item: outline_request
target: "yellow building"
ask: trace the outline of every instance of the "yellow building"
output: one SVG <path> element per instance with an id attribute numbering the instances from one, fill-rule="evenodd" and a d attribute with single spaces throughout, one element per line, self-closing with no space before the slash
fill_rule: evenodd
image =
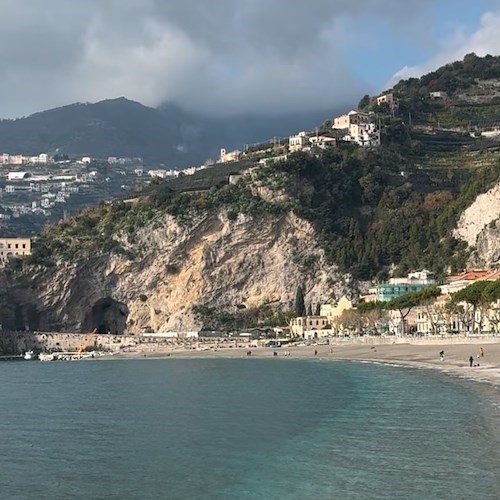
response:
<path id="1" fill-rule="evenodd" d="M 313 338 L 317 338 L 323 336 L 328 336 L 331 332 L 327 318 L 322 316 L 306 316 L 300 317 L 293 318 L 290 322 L 290 330 L 293 335 L 308 339 Z"/>
<path id="2" fill-rule="evenodd" d="M 28 238 L 0 238 L 0 265 L 4 265 L 10 258 L 31 255 L 31 240 Z"/>
<path id="3" fill-rule="evenodd" d="M 320 311 L 321 316 L 323 316 L 327 318 L 330 325 L 335 324 L 345 310 L 353 309 L 353 304 L 347 297 L 343 296 L 336 305 L 329 304 L 325 304 L 321 306 Z"/>
<path id="4" fill-rule="evenodd" d="M 351 125 L 366 125 L 370 123 L 371 119 L 369 115 L 365 113 L 358 111 L 353 110 L 348 113 L 339 117 L 334 118 L 333 129 L 349 129 Z"/>
<path id="5" fill-rule="evenodd" d="M 306 316 L 293 318 L 290 323 L 290 329 L 293 335 L 308 339 L 318 338 L 332 335 L 336 333 L 338 320 L 344 311 L 353 308 L 352 302 L 347 297 L 343 296 L 336 305 L 325 304 L 320 307 L 320 316 Z"/>

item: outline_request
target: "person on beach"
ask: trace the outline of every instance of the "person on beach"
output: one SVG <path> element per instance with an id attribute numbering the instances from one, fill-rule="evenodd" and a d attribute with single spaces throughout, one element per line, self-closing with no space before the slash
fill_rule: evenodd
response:
<path id="1" fill-rule="evenodd" d="M 471 367 L 473 366 L 474 359 L 472 355 L 469 357 L 470 368 Z"/>
<path id="2" fill-rule="evenodd" d="M 316 349 L 314 352 L 315 357 L 316 355 L 317 357 L 318 352 Z"/>
<path id="3" fill-rule="evenodd" d="M 441 361 L 445 360 L 444 359 L 444 350 L 441 350 L 439 354 L 440 356 Z"/>
<path id="4" fill-rule="evenodd" d="M 484 357 L 484 350 L 481 346 L 480 348 L 480 353 L 481 357 Z"/>

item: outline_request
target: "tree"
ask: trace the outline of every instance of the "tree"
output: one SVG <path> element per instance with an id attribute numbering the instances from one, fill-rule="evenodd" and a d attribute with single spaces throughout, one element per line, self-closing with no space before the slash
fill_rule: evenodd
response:
<path id="1" fill-rule="evenodd" d="M 493 282 L 487 281 L 477 281 L 453 294 L 452 295 L 452 300 L 456 305 L 462 302 L 467 304 L 471 307 L 472 327 L 472 333 L 474 334 L 476 330 L 476 323 L 481 330 L 483 322 L 484 316 L 492 303 L 497 301 L 500 296 L 500 285 L 498 284 L 499 280 Z M 479 319 L 477 319 L 477 314 L 479 311 Z"/>
<path id="2" fill-rule="evenodd" d="M 407 334 L 406 325 L 406 318 L 414 307 L 432 301 L 441 295 L 441 290 L 436 286 L 431 286 L 421 290 L 399 296 L 386 303 L 386 308 L 389 310 L 398 310 L 400 314 L 403 334 Z"/>
<path id="3" fill-rule="evenodd" d="M 315 314 L 316 316 L 320 316 L 321 312 L 321 305 L 322 304 L 318 303 L 317 302 L 315 310 Z"/>
<path id="4" fill-rule="evenodd" d="M 494 331 L 498 333 L 500 322 L 500 279 L 489 283 L 485 290 L 485 293 L 489 301 L 490 306 L 487 311 L 489 324 L 493 326 Z"/>
<path id="5" fill-rule="evenodd" d="M 303 290 L 301 285 L 298 285 L 296 290 L 295 301 L 295 315 L 298 316 L 305 316 L 306 314 L 306 309 Z"/>
<path id="6" fill-rule="evenodd" d="M 362 99 L 360 101 L 358 105 L 358 109 L 363 110 L 368 107 L 368 106 L 370 103 L 370 96 L 368 95 L 364 95 Z"/>
<path id="7" fill-rule="evenodd" d="M 342 326 L 342 330 L 345 334 L 346 330 L 349 333 L 359 333 L 363 325 L 361 317 L 357 311 L 353 309 L 348 309 L 343 311 L 339 319 L 338 318 L 338 323 Z"/>
<path id="8" fill-rule="evenodd" d="M 313 315 L 312 304 L 309 304 L 307 311 L 307 315 L 310 316 L 312 316 Z"/>

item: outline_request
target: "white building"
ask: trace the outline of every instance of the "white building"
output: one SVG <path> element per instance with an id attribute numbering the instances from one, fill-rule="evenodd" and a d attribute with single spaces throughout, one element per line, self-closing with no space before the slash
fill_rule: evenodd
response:
<path id="1" fill-rule="evenodd" d="M 289 137 L 289 152 L 291 153 L 299 151 L 306 149 L 309 145 L 309 139 L 305 131 L 302 131 L 295 135 Z"/>
<path id="2" fill-rule="evenodd" d="M 27 172 L 9 172 L 8 175 L 8 179 L 9 181 L 16 180 L 23 180 L 29 177 L 30 174 Z"/>
<path id="3" fill-rule="evenodd" d="M 380 132 L 372 122 L 368 124 L 354 124 L 350 125 L 349 130 L 349 134 L 345 135 L 343 139 L 349 142 L 353 142 L 361 146 L 380 146 Z"/>
<path id="4" fill-rule="evenodd" d="M 326 149 L 332 147 L 336 145 L 336 139 L 331 137 L 325 136 L 313 136 L 309 138 L 309 140 L 312 145 L 321 149 Z"/>
<path id="5" fill-rule="evenodd" d="M 148 173 L 149 176 L 155 178 L 161 178 L 163 179 L 167 177 L 168 175 L 167 171 L 164 169 L 155 169 L 153 170 L 149 170 Z"/>
<path id="6" fill-rule="evenodd" d="M 222 163 L 236 161 L 238 160 L 241 154 L 241 151 L 237 150 L 229 151 L 229 152 L 224 148 L 223 147 L 220 151 L 220 155 L 219 162 Z"/>

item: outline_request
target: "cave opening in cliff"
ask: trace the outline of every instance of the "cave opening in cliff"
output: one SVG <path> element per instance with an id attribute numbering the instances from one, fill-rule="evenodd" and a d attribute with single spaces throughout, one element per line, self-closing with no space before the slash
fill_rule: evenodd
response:
<path id="1" fill-rule="evenodd" d="M 127 319 L 129 314 L 128 307 L 124 304 L 109 297 L 106 297 L 96 302 L 88 313 L 84 322 L 84 328 L 88 331 L 92 331 L 96 329 L 98 333 L 122 334 L 125 332 Z"/>

